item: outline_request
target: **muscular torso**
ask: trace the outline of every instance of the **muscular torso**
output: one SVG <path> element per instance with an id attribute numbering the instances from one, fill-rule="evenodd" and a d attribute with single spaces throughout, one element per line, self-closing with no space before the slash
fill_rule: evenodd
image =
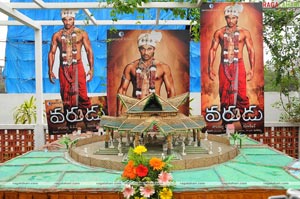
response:
<path id="1" fill-rule="evenodd" d="M 76 48 L 77 50 L 76 59 L 79 60 L 81 59 L 81 50 L 83 43 L 83 30 L 80 29 L 75 27 L 74 32 L 76 32 Z M 60 50 L 60 62 L 62 62 L 62 58 L 61 54 L 62 50 L 62 39 L 61 39 L 63 32 L 63 30 L 61 30 L 56 33 L 55 38 L 57 42 L 59 50 Z M 67 40 L 66 50 L 67 56 L 67 60 L 72 60 L 72 46 L 71 42 Z M 70 34 L 71 36 L 71 33 Z"/>
<path id="2" fill-rule="evenodd" d="M 153 64 L 156 65 L 156 69 L 155 84 L 155 92 L 159 95 L 160 95 L 161 85 L 162 85 L 165 71 L 164 67 L 168 67 L 167 65 L 159 61 L 155 60 L 154 60 Z M 136 97 L 136 93 L 135 93 L 137 85 L 136 78 L 136 70 L 139 64 L 139 60 L 135 60 L 135 61 L 129 64 L 128 67 L 130 67 L 130 77 L 132 82 L 133 88 L 133 92 L 132 96 Z M 142 85 L 142 90 L 144 86 L 144 90 L 149 88 L 145 88 L 145 86 L 146 85 Z M 143 92 L 143 96 L 142 97 L 146 96 Z M 149 66 L 150 68 L 150 63 Z"/>
<path id="3" fill-rule="evenodd" d="M 245 33 L 246 30 L 242 29 L 243 28 L 238 27 L 239 32 L 240 32 L 238 44 L 239 51 L 238 56 L 239 59 L 243 58 L 243 50 L 245 43 L 246 36 Z M 222 27 L 218 32 L 218 36 L 220 41 L 220 44 L 222 49 L 221 53 L 221 57 L 223 58 L 224 40 L 224 35 L 226 27 Z M 228 51 L 228 56 L 229 58 L 233 58 L 234 57 L 233 46 L 233 42 L 231 41 L 229 42 Z"/>

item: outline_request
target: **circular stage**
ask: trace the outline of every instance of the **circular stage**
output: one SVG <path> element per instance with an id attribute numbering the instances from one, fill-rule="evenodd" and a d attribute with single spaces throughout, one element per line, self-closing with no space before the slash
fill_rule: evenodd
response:
<path id="1" fill-rule="evenodd" d="M 200 147 L 192 140 L 185 141 L 185 144 L 182 144 L 182 141 L 174 142 L 171 150 L 173 170 L 180 170 L 204 167 L 222 163 L 234 158 L 238 155 L 238 147 L 230 145 L 229 139 L 227 136 L 209 135 L 205 136 L 201 135 Z M 123 170 L 125 166 L 125 162 L 127 161 L 127 152 L 130 146 L 123 141 L 121 145 L 119 143 L 119 138 L 114 139 L 109 144 L 108 148 L 105 148 L 104 136 L 98 136 L 94 135 L 83 139 L 79 139 L 75 146 L 70 149 L 69 152 L 70 157 L 77 162 L 88 166 L 105 168 L 115 170 Z M 147 151 L 146 156 L 155 157 L 167 157 L 166 148 L 162 142 L 152 143 L 145 144 Z"/>

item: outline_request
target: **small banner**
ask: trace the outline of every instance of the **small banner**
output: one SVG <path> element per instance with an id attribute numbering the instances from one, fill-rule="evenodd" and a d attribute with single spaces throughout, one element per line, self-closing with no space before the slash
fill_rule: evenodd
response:
<path id="1" fill-rule="evenodd" d="M 98 131 L 101 117 L 103 115 L 107 115 L 107 96 L 97 96 L 95 97 L 90 97 L 90 99 L 92 106 L 85 110 L 81 110 L 77 107 L 72 107 L 66 110 L 63 109 L 63 104 L 61 99 L 57 99 L 45 100 L 45 105 L 49 134 L 66 134 L 73 133 L 74 131 L 78 132 L 93 131 Z"/>

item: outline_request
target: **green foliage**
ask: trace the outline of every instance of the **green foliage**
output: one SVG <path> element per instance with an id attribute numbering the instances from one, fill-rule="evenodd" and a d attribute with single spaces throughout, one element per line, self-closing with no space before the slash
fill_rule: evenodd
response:
<path id="1" fill-rule="evenodd" d="M 62 136 L 64 137 L 60 138 L 59 143 L 65 145 L 66 149 L 68 149 L 70 144 L 72 141 L 69 136 Z"/>
<path id="2" fill-rule="evenodd" d="M 264 91 L 267 92 L 280 92 L 280 88 L 278 84 L 277 86 L 275 83 L 274 75 L 275 77 L 275 72 L 272 70 L 266 67 L 265 66 L 264 73 L 264 80 L 265 82 L 264 87 Z"/>
<path id="3" fill-rule="evenodd" d="M 200 40 L 200 7 L 199 9 L 193 8 L 195 9 L 189 9 L 188 12 L 188 17 L 191 21 L 190 31 L 191 35 L 191 37 L 195 42 L 199 42 Z"/>
<path id="4" fill-rule="evenodd" d="M 300 122 L 300 101 L 299 96 L 292 95 L 290 92 L 288 96 L 287 96 L 282 93 L 281 93 L 280 97 L 280 101 L 274 103 L 273 106 L 274 107 L 278 109 L 283 109 L 284 111 L 280 116 L 280 120 L 284 121 L 295 122 Z"/>
<path id="5" fill-rule="evenodd" d="M 78 143 L 79 138 L 73 140 L 67 135 L 63 136 L 63 137 L 59 139 L 59 143 L 65 145 L 66 149 L 68 149 L 75 145 L 76 145 L 77 141 Z"/>
<path id="6" fill-rule="evenodd" d="M 264 21 L 265 28 L 264 35 L 264 41 L 268 46 L 272 55 L 272 59 L 268 64 L 272 66 L 275 70 L 276 74 L 275 80 L 277 85 L 283 83 L 282 87 L 284 88 L 286 86 L 284 83 L 294 78 L 298 78 L 299 74 L 299 67 L 296 66 L 300 63 L 295 63 L 299 56 L 299 41 L 300 37 L 299 32 L 299 17 L 295 19 L 296 15 L 293 10 L 279 10 L 267 10 L 263 13 L 265 14 Z"/>
<path id="7" fill-rule="evenodd" d="M 240 148 L 242 148 L 242 142 L 244 138 L 240 133 L 236 132 L 233 134 L 231 134 L 232 139 L 234 140 L 234 144 L 235 144 L 239 141 Z"/>
<path id="8" fill-rule="evenodd" d="M 16 125 L 17 124 L 31 124 L 34 122 L 35 124 L 37 119 L 36 108 L 36 98 L 32 96 L 31 97 L 29 100 L 25 100 L 24 102 L 15 109 L 13 116 Z"/>
<path id="9" fill-rule="evenodd" d="M 146 10 L 138 7 L 142 5 L 142 3 L 146 3 L 150 1 L 148 0 L 130 0 L 126 1 L 120 0 L 108 0 L 107 2 L 108 4 L 112 4 L 113 8 L 110 13 L 111 16 L 113 21 L 117 21 L 118 19 L 118 15 L 121 14 L 133 14 L 136 10 L 138 13 L 142 13 Z"/>
<path id="10" fill-rule="evenodd" d="M 192 113 L 191 113 L 193 109 L 190 105 L 189 108 L 189 116 L 192 116 Z M 195 98 L 190 98 L 189 103 L 190 104 L 194 99 Z"/>
<path id="11" fill-rule="evenodd" d="M 299 117 L 300 107 L 299 98 L 290 94 L 293 92 L 300 92 L 300 76 L 299 59 L 300 55 L 299 51 L 300 45 L 300 17 L 294 9 L 274 9 L 264 11 L 264 23 L 265 27 L 264 34 L 264 41 L 270 50 L 272 56 L 271 60 L 267 62 L 267 67 L 273 69 L 275 78 L 273 78 L 272 84 L 276 87 L 278 87 L 281 94 L 280 101 L 275 103 L 273 107 L 281 108 L 285 111 L 281 116 L 281 120 L 295 122 L 300 121 Z"/>
<path id="12" fill-rule="evenodd" d="M 143 3 L 147 3 L 151 1 L 147 0 L 130 0 L 126 1 L 120 0 L 108 0 L 107 3 L 111 5 L 113 9 L 111 10 L 110 14 L 111 16 L 113 21 L 117 21 L 119 16 L 123 14 L 133 14 L 136 12 L 142 16 L 137 17 L 143 19 L 143 15 L 147 14 L 148 9 L 146 8 L 139 8 L 141 7 Z M 186 19 L 184 18 L 191 20 L 190 28 L 191 36 L 194 41 L 200 41 L 200 8 L 193 8 L 189 9 L 179 8 L 166 8 L 162 10 L 169 11 L 171 11 L 174 17 L 179 17 L 182 19 Z M 185 0 L 177 0 L 176 2 L 182 2 L 197 3 L 197 1 L 195 0 L 183 1 Z M 175 2 L 174 0 L 160 0 L 157 2 Z"/>
<path id="13" fill-rule="evenodd" d="M 99 107 L 98 115 L 100 119 L 104 114 L 105 116 L 104 108 L 102 103 L 99 103 L 98 107 Z M 100 97 L 103 99 L 104 101 L 104 97 Z"/>

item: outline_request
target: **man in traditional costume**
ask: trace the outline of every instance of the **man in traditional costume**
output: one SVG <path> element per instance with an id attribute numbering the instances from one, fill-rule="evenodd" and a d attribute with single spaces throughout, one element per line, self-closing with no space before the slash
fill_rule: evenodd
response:
<path id="1" fill-rule="evenodd" d="M 78 107 L 78 117 L 83 118 L 85 113 L 87 109 L 91 107 L 91 102 L 87 94 L 87 89 L 86 82 L 87 76 L 89 77 L 88 81 L 91 81 L 93 77 L 93 72 L 94 60 L 93 53 L 88 35 L 84 30 L 78 28 L 74 26 L 76 10 L 66 9 L 61 10 L 61 16 L 64 28 L 53 34 L 51 44 L 50 50 L 48 56 L 48 63 L 49 71 L 48 71 L 50 82 L 54 84 L 55 75 L 53 71 L 53 67 L 55 59 L 56 51 L 58 47 L 60 51 L 59 59 L 60 59 L 59 63 L 60 65 L 59 70 L 60 92 L 63 103 L 65 113 L 73 107 Z M 81 50 L 82 46 L 84 46 L 87 56 L 89 66 L 89 70 L 86 74 L 82 61 L 81 56 Z"/>
<path id="2" fill-rule="evenodd" d="M 239 15 L 243 10 L 243 6 L 239 4 L 234 4 L 225 8 L 224 13 L 227 25 L 215 31 L 209 52 L 208 69 L 209 78 L 214 81 L 217 73 L 213 67 L 217 49 L 220 43 L 221 49 L 221 62 L 219 68 L 219 89 L 221 112 L 222 114 L 230 106 L 235 106 L 236 108 L 235 112 L 241 119 L 241 123 L 243 126 L 243 117 L 241 117 L 245 109 L 249 107 L 249 99 L 247 96 L 247 90 L 246 86 L 247 80 L 249 81 L 253 78 L 253 74 L 255 63 L 255 53 L 251 36 L 249 31 L 237 25 Z M 248 52 L 250 65 L 250 71 L 246 72 L 243 59 L 243 49 L 246 44 Z M 222 123 L 226 126 L 226 121 Z"/>
<path id="3" fill-rule="evenodd" d="M 140 34 L 137 40 L 138 47 L 140 54 L 140 58 L 128 64 L 125 68 L 123 72 L 121 83 L 118 89 L 118 93 L 125 95 L 131 82 L 133 87 L 132 97 L 136 98 L 141 99 L 150 94 L 153 93 L 160 95 L 162 85 L 164 82 L 168 98 L 175 96 L 175 91 L 173 79 L 170 67 L 166 64 L 154 58 L 154 55 L 157 43 L 161 42 L 162 36 L 161 32 L 152 31 L 149 33 L 144 33 Z M 117 111 L 117 115 L 120 115 L 121 107 L 120 103 L 118 100 Z"/>

